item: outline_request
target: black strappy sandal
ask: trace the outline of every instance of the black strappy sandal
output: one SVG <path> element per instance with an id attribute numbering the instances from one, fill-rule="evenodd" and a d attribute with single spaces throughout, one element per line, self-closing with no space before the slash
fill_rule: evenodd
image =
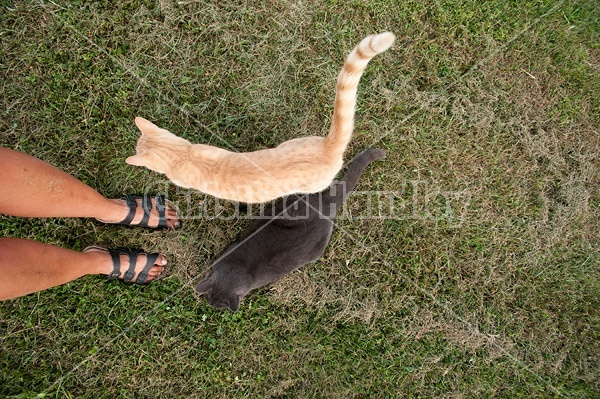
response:
<path id="1" fill-rule="evenodd" d="M 141 250 L 134 250 L 122 248 L 108 249 L 95 246 L 91 246 L 84 249 L 84 253 L 91 249 L 98 250 L 109 253 L 112 259 L 113 265 L 113 271 L 108 275 L 104 275 L 110 280 L 119 279 L 121 267 L 120 255 L 126 255 L 129 259 L 129 268 L 123 275 L 121 280 L 127 283 L 147 284 L 150 269 L 155 265 L 155 261 L 161 255 L 158 253 L 147 253 Z M 138 255 L 142 254 L 146 256 L 146 264 L 142 271 L 139 272 L 135 280 L 132 279 L 135 277 L 135 269 Z M 164 265 L 161 274 L 151 280 L 152 281 L 160 279 L 165 275 L 167 267 Z"/>
<path id="2" fill-rule="evenodd" d="M 128 194 L 123 197 L 129 209 L 129 212 L 125 219 L 119 222 L 113 224 L 123 225 L 133 227 L 140 227 L 156 229 L 163 229 L 168 228 L 165 213 L 167 208 L 164 197 L 159 195 L 152 197 L 145 194 L 141 196 Z M 151 227 L 148 223 L 151 213 L 153 207 L 152 198 L 156 198 L 154 205 L 159 217 L 158 225 L 155 227 Z M 140 222 L 136 224 L 131 223 L 135 216 L 138 205 L 137 199 L 142 199 L 142 207 L 144 214 Z"/>

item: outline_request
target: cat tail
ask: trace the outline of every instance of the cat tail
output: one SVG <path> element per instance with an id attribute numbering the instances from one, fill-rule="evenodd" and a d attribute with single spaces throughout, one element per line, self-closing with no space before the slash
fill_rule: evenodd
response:
<path id="1" fill-rule="evenodd" d="M 325 145 L 329 153 L 333 156 L 342 156 L 351 138 L 354 127 L 354 121 L 355 107 L 357 99 L 357 88 L 361 77 L 369 61 L 374 57 L 390 48 L 396 38 L 390 31 L 376 35 L 370 35 L 363 39 L 352 51 L 348 56 L 341 71 L 338 76 L 332 121 L 329 134 L 325 141 Z"/>
<path id="2" fill-rule="evenodd" d="M 330 197 L 329 199 L 331 204 L 336 204 L 336 207 L 343 203 L 350 194 L 355 188 L 366 167 L 371 163 L 377 160 L 385 157 L 386 153 L 380 149 L 366 149 L 354 158 L 350 164 L 341 180 L 330 187 Z"/>

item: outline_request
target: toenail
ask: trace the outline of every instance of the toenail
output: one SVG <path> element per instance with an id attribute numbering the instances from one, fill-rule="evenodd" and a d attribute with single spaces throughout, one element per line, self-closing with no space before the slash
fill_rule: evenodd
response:
<path id="1" fill-rule="evenodd" d="M 167 263 L 167 259 L 165 258 L 163 258 L 161 263 L 163 264 L 161 265 L 166 265 Z"/>

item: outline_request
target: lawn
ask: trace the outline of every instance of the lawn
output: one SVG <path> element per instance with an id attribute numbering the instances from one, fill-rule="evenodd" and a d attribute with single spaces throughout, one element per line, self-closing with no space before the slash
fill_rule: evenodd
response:
<path id="1" fill-rule="evenodd" d="M 78 250 L 90 245 L 139 247 L 164 252 L 172 262 L 168 278 L 148 286 L 132 286 L 91 275 L 60 287 L 0 303 L 0 397 L 15 398 L 543 398 L 600 397 L 600 256 L 599 251 L 600 217 L 600 8 L 596 1 L 341 0 L 228 0 L 22 1 L 0 0 L 0 145 L 32 154 L 74 175 L 109 198 L 131 193 L 163 191 L 182 209 L 183 228 L 165 232 L 123 228 L 85 219 L 29 219 L 0 216 L 0 236 L 27 238 Z M 138 132 L 133 117 L 144 117 L 195 143 L 207 143 L 238 151 L 260 150 L 296 137 L 328 134 L 336 77 L 348 52 L 366 35 L 388 30 L 398 35 L 394 47 L 371 61 L 359 87 L 355 134 L 344 158 L 348 161 L 366 147 L 384 148 L 388 157 L 369 166 L 348 203 L 322 259 L 246 297 L 237 313 L 213 310 L 193 289 L 220 253 L 251 221 L 232 204 L 172 185 L 159 174 L 124 164 L 134 152 Z"/>

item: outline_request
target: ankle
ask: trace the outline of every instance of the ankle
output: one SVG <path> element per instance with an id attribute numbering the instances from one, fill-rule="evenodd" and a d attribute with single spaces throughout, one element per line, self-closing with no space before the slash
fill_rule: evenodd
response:
<path id="1" fill-rule="evenodd" d="M 82 253 L 86 256 L 89 267 L 88 265 L 89 274 L 104 274 L 108 275 L 113 271 L 112 260 L 111 262 L 110 254 L 106 252 L 99 249 L 90 249 Z"/>
<path id="2" fill-rule="evenodd" d="M 95 218 L 100 221 L 112 223 L 117 223 L 125 219 L 129 212 L 129 209 L 124 201 L 120 199 L 106 199 L 102 206 L 98 207 L 97 212 Z"/>

